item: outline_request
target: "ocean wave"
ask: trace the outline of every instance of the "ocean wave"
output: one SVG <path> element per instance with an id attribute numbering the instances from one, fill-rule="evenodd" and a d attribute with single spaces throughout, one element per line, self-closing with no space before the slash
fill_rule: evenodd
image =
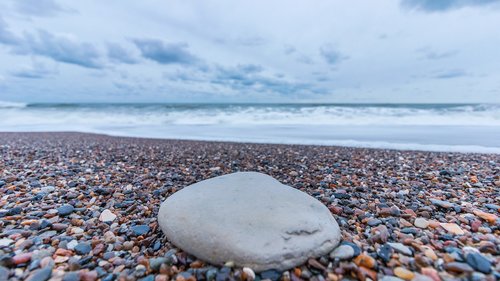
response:
<path id="1" fill-rule="evenodd" d="M 28 104 L 26 103 L 16 102 L 0 101 L 0 108 L 22 108 L 27 107 Z"/>
<path id="2" fill-rule="evenodd" d="M 107 125 L 112 126 L 179 125 L 307 125 L 344 125 L 348 126 L 367 125 L 448 126 L 500 126 L 500 106 L 479 104 L 475 105 L 329 105 L 179 105 L 123 105 L 101 104 L 74 105 L 70 104 L 46 105 L 29 105 L 18 103 L 0 103 L 0 108 L 11 112 L 5 112 L 0 123 L 0 127 L 8 125 L 40 125 L 55 126 L 59 124 L 69 124 L 95 126 Z"/>

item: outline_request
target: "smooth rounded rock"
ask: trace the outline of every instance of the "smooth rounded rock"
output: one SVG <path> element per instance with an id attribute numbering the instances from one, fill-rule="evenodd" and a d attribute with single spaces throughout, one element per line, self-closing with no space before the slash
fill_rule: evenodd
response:
<path id="1" fill-rule="evenodd" d="M 257 272 L 273 269 L 283 271 L 303 263 L 310 257 L 317 257 L 331 252 L 338 244 L 341 238 L 339 226 L 325 205 L 307 194 L 288 186 L 282 184 L 270 176 L 254 172 L 240 172 L 206 180 L 187 187 L 169 197 L 161 206 L 158 217 L 159 225 L 171 242 L 185 251 L 211 263 L 220 264 L 231 261 L 240 266 L 248 267 Z"/>
<path id="2" fill-rule="evenodd" d="M 468 253 L 466 257 L 466 262 L 472 267 L 478 271 L 482 272 L 487 274 L 491 272 L 491 262 L 482 255 L 478 253 Z"/>
<path id="3" fill-rule="evenodd" d="M 111 222 L 115 220 L 117 216 L 108 209 L 105 209 L 100 215 L 99 220 L 103 222 Z"/>
<path id="4" fill-rule="evenodd" d="M 340 245 L 340 246 L 330 253 L 330 258 L 335 259 L 344 260 L 348 260 L 354 257 L 355 252 L 353 248 L 351 246 L 347 245 Z"/>
<path id="5" fill-rule="evenodd" d="M 64 205 L 63 205 L 57 209 L 59 215 L 62 216 L 66 216 L 70 214 L 74 211 L 75 208 L 72 205 L 66 204 Z"/>
<path id="6" fill-rule="evenodd" d="M 429 222 L 426 219 L 422 218 L 416 218 L 414 222 L 414 224 L 416 227 L 424 229 L 428 227 L 429 226 Z"/>

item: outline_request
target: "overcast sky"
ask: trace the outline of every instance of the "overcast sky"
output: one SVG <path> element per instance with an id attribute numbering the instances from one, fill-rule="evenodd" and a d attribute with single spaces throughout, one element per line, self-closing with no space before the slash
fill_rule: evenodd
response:
<path id="1" fill-rule="evenodd" d="M 123 1 L 16 0 L 0 2 L 0 100 L 34 102 L 319 102 L 500 102 L 500 0 L 374 0 L 244 1 Z"/>

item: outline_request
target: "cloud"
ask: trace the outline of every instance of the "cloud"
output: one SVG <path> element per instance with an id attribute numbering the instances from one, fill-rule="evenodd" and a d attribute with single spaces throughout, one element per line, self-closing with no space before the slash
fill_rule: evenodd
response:
<path id="1" fill-rule="evenodd" d="M 216 77 L 214 81 L 217 83 L 224 82 L 228 82 L 234 85 L 247 85 L 247 86 L 252 84 L 251 80 L 256 77 L 255 75 L 263 70 L 262 66 L 249 64 L 247 65 L 238 65 L 235 67 L 230 67 L 216 66 Z"/>
<path id="2" fill-rule="evenodd" d="M 261 92 L 276 93 L 282 95 L 290 95 L 307 92 L 311 92 L 312 85 L 308 83 L 289 81 L 285 79 L 282 75 L 275 75 L 273 78 L 264 74 L 264 68 L 259 65 L 241 65 L 241 64 L 234 67 L 227 67 L 217 66 L 216 68 L 214 77 L 211 82 L 220 85 L 242 92 Z"/>
<path id="3" fill-rule="evenodd" d="M 0 43 L 10 46 L 13 53 L 25 55 L 37 55 L 47 57 L 59 62 L 77 65 L 88 68 L 102 68 L 100 61 L 100 55 L 97 49 L 91 43 L 80 42 L 76 39 L 70 36 L 56 35 L 43 30 L 39 30 L 34 33 L 24 33 L 23 36 L 17 36 L 10 32 L 6 23 L 0 17 Z"/>
<path id="4" fill-rule="evenodd" d="M 143 57 L 157 62 L 161 64 L 183 64 L 188 65 L 197 63 L 199 60 L 196 56 L 192 55 L 187 49 L 188 45 L 184 43 L 166 43 L 160 40 L 152 39 L 136 39 L 132 41 L 137 47 L 140 51 Z"/>
<path id="5" fill-rule="evenodd" d="M 21 68 L 21 69 L 11 72 L 10 74 L 15 77 L 33 79 L 37 79 L 44 78 L 58 72 L 54 69 L 50 69 L 45 66 L 45 64 L 37 62 L 34 62 L 31 66 L 27 67 L 26 66 Z"/>
<path id="6" fill-rule="evenodd" d="M 107 53 L 109 58 L 112 62 L 128 64 L 134 64 L 138 63 L 139 60 L 128 50 L 118 44 L 114 43 L 109 43 L 107 47 Z"/>
<path id="7" fill-rule="evenodd" d="M 500 2 L 497 0 L 402 0 L 401 3 L 402 6 L 410 9 L 414 9 L 429 12 L 442 12 L 450 10 L 457 9 L 468 6 L 479 6 L 492 4 Z"/>
<path id="8" fill-rule="evenodd" d="M 18 38 L 12 33 L 8 30 L 8 26 L 1 16 L 0 17 L 0 43 L 11 45 L 17 44 L 19 42 L 19 38 Z"/>
<path id="9" fill-rule="evenodd" d="M 467 72 L 461 69 L 454 69 L 450 70 L 444 71 L 439 72 L 432 76 L 432 78 L 439 79 L 449 79 L 456 78 L 460 77 L 467 76 Z"/>
<path id="10" fill-rule="evenodd" d="M 321 55 L 328 64 L 332 65 L 336 65 L 342 61 L 347 59 L 348 57 L 343 55 L 331 45 L 326 45 L 320 48 L 320 53 Z"/>
<path id="11" fill-rule="evenodd" d="M 309 56 L 302 54 L 297 57 L 297 62 L 304 64 L 306 64 L 310 65 L 314 64 L 314 62 Z"/>
<path id="12" fill-rule="evenodd" d="M 438 60 L 447 58 L 452 57 L 458 53 L 458 51 L 456 50 L 442 51 L 436 51 L 428 47 L 424 47 L 417 50 L 417 53 L 423 54 L 423 58 L 430 60 Z"/>
<path id="13" fill-rule="evenodd" d="M 287 56 L 288 55 L 295 53 L 297 51 L 295 47 L 291 45 L 285 45 L 284 48 L 284 52 Z"/>
<path id="14" fill-rule="evenodd" d="M 15 48 L 15 53 L 26 54 L 34 54 L 51 58 L 56 61 L 80 66 L 88 68 L 101 68 L 103 67 L 100 61 L 100 55 L 97 49 L 90 43 L 80 42 L 72 37 L 56 35 L 40 29 L 35 35 L 27 34 L 26 33 L 21 46 Z"/>
<path id="15" fill-rule="evenodd" d="M 20 1 L 15 1 L 14 8 L 20 13 L 32 16 L 47 17 L 51 17 L 63 12 L 69 12 L 70 10 L 63 8 L 57 3 L 53 0 L 22 0 Z"/>
<path id="16" fill-rule="evenodd" d="M 240 37 L 236 39 L 236 42 L 240 45 L 250 47 L 260 46 L 266 44 L 266 40 L 262 37 L 258 36 L 254 36 L 252 37 Z"/>
<path id="17" fill-rule="evenodd" d="M 219 37 L 214 40 L 216 43 L 228 45 L 237 45 L 245 47 L 255 47 L 264 45 L 268 42 L 265 38 L 258 36 L 239 36 L 241 37 L 231 38 L 221 38 Z"/>

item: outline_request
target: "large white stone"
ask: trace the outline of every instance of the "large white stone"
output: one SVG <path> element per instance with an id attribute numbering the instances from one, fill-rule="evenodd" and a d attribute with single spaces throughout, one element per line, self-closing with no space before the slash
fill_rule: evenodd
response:
<path id="1" fill-rule="evenodd" d="M 213 264 L 222 264 L 230 260 L 237 265 L 249 267 L 258 272 L 270 269 L 285 270 L 304 263 L 308 258 L 327 254 L 339 244 L 341 237 L 339 226 L 327 208 L 317 200 L 303 192 L 282 184 L 270 176 L 254 172 L 240 172 L 205 180 L 187 187 L 169 197 L 161 206 L 158 217 L 159 225 L 171 242 L 185 251 Z"/>

